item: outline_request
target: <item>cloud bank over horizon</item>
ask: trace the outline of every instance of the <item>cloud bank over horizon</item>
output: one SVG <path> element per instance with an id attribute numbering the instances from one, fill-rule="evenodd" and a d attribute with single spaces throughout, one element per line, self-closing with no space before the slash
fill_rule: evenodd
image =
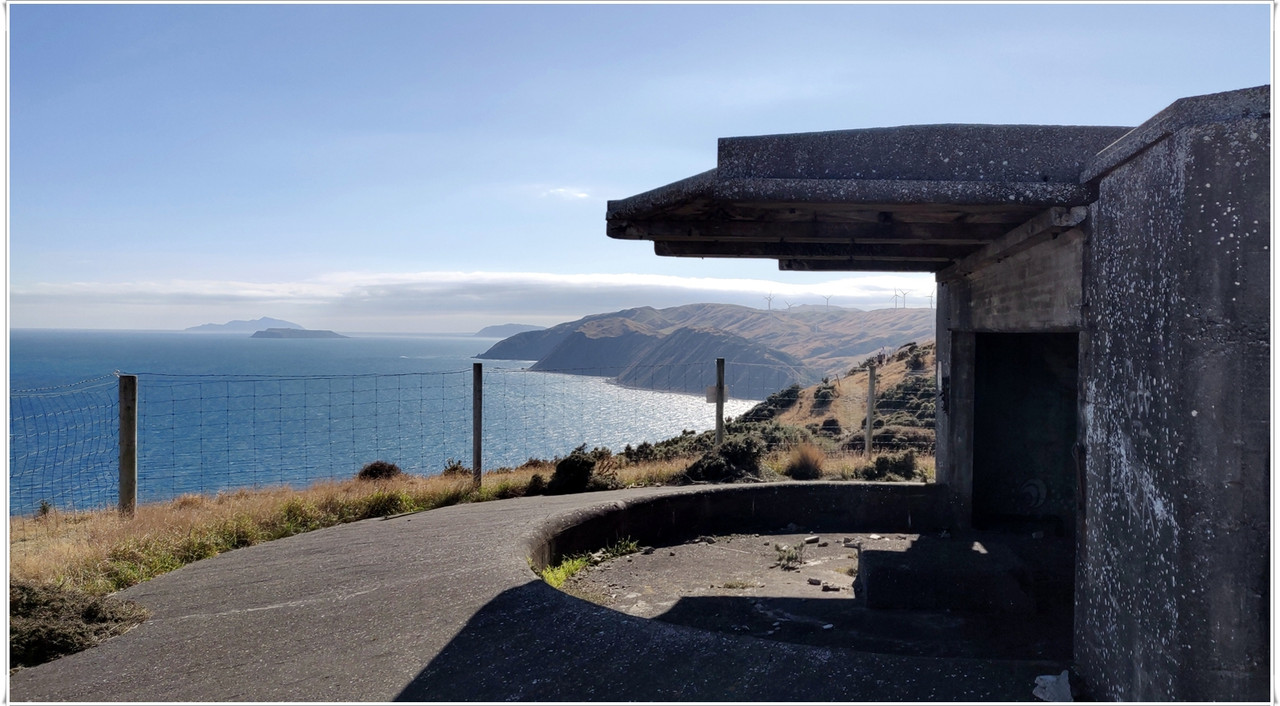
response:
<path id="1" fill-rule="evenodd" d="M 884 273 L 856 274 L 819 283 L 792 283 L 758 279 L 702 278 L 647 274 L 561 274 L 537 272 L 427 272 L 337 272 L 298 282 L 264 282 L 182 279 L 117 282 L 37 283 L 10 287 L 10 326 L 14 328 L 76 328 L 177 330 L 205 323 L 269 316 L 294 321 L 307 327 L 353 332 L 419 333 L 471 332 L 492 324 L 523 323 L 547 326 L 592 314 L 643 306 L 659 308 L 702 302 L 737 304 L 761 309 L 805 305 L 827 305 L 865 309 L 894 307 L 896 290 L 908 291 L 906 306 L 928 307 L 935 287 L 931 275 Z"/>

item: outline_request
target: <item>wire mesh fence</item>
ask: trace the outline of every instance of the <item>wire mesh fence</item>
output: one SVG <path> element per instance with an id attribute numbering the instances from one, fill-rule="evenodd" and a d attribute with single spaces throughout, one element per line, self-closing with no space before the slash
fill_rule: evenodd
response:
<path id="1" fill-rule="evenodd" d="M 137 501 L 152 502 L 190 493 L 211 493 L 231 488 L 310 484 L 315 481 L 351 478 L 365 464 L 378 459 L 393 462 L 409 473 L 431 475 L 453 464 L 472 465 L 472 370 L 440 372 L 355 375 L 180 375 L 138 372 Z M 576 368 L 550 372 L 487 366 L 483 375 L 483 469 L 515 466 L 531 458 L 556 458 L 581 445 L 616 448 L 715 426 L 714 409 L 702 395 L 687 394 L 714 384 L 714 361 L 633 369 L 626 378 L 600 368 Z M 10 513 L 25 514 L 39 511 L 42 503 L 66 510 L 111 506 L 118 501 L 117 377 L 105 376 L 61 389 L 11 391 Z M 725 416 L 740 414 L 755 403 L 739 391 L 764 389 L 789 371 L 760 366 L 738 366 Z"/>
<path id="2" fill-rule="evenodd" d="M 432 475 L 452 465 L 472 466 L 472 370 L 439 372 L 349 375 L 206 375 L 138 374 L 138 502 L 153 502 L 191 493 L 211 493 L 232 488 L 292 485 L 351 478 L 365 463 L 386 460 L 413 474 Z M 549 371 L 487 365 L 483 373 L 482 469 L 517 466 L 532 458 L 554 460 L 580 445 L 615 449 L 714 428 L 715 408 L 704 393 L 716 383 L 715 360 L 628 369 L 576 368 Z M 42 506 L 86 510 L 118 502 L 119 404 L 115 374 L 60 387 L 10 391 L 10 513 L 37 513 Z M 877 389 L 872 441 L 874 450 L 933 453 L 935 388 L 932 371 L 919 369 Z M 769 394 L 809 380 L 785 366 L 731 364 L 726 367 L 726 419 L 740 416 Z M 865 437 L 854 428 L 864 417 L 846 415 L 843 428 L 811 430 L 840 440 L 838 453 L 861 456 Z"/>
<path id="3" fill-rule="evenodd" d="M 118 405 L 117 380 L 114 375 L 105 375 L 61 386 L 11 391 L 9 407 L 10 417 L 9 458 L 10 476 L 10 513 L 17 514 L 37 512 L 43 507 L 82 509 L 104 505 L 115 501 L 118 485 Z"/>
<path id="4" fill-rule="evenodd" d="M 381 459 L 393 461 L 412 474 L 442 469 L 447 455 L 461 456 L 470 443 L 470 371 L 384 375 L 309 376 L 185 376 L 141 373 L 139 377 L 138 500 L 147 502 L 193 492 L 206 493 L 229 488 L 308 483 L 321 480 L 351 477 L 365 463 Z"/>

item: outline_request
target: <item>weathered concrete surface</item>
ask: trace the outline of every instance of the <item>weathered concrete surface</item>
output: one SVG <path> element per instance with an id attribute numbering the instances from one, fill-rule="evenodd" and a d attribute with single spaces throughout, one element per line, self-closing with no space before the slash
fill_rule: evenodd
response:
<path id="1" fill-rule="evenodd" d="M 1099 186 L 1099 199 L 1091 211 L 1092 238 L 1086 263 L 1086 350 L 1082 365 L 1087 484 L 1086 530 L 1077 575 L 1077 660 L 1098 697 L 1128 700 L 1266 700 L 1271 657 L 1268 637 L 1270 472 L 1269 445 L 1270 120 L 1251 116 L 1267 106 L 1265 87 L 1218 97 L 1217 106 L 1236 118 L 1197 125 L 1198 116 L 1220 119 L 1213 96 L 1191 102 L 1196 114 L 1183 116 L 1177 104 L 1138 131 L 1152 138 L 1139 149 L 1130 144 L 1128 161 L 1111 161 Z"/>
<path id="2" fill-rule="evenodd" d="M 724 138 L 719 139 L 717 168 L 719 179 L 761 178 L 774 179 L 834 179 L 1024 183 L 1079 183 L 1079 175 L 1087 159 L 1131 130 L 1126 127 L 1077 126 L 941 124 Z"/>
<path id="3" fill-rule="evenodd" d="M 716 490 L 663 488 L 493 502 L 344 525 L 236 551 L 202 561 L 121 593 L 149 607 L 154 616 L 140 627 L 97 648 L 11 675 L 9 696 L 16 701 L 190 701 L 733 700 L 805 701 L 828 700 L 1030 700 L 1035 676 L 1061 670 L 1057 663 L 898 656 L 761 641 L 635 618 L 569 597 L 536 579 L 528 566 L 535 547 L 571 516 L 594 517 L 609 509 L 622 511 L 647 500 L 687 495 L 697 504 Z"/>

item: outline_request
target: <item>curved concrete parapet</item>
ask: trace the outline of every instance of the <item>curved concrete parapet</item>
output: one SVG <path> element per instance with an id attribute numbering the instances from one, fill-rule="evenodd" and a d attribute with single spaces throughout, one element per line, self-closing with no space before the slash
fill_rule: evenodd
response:
<path id="1" fill-rule="evenodd" d="M 815 481 L 740 485 L 696 486 L 677 493 L 631 498 L 594 506 L 554 518 L 525 540 L 531 564 L 538 570 L 564 556 L 598 549 L 624 538 L 646 545 L 664 546 L 702 535 L 777 531 L 792 523 L 814 532 L 927 532 L 947 527 L 947 487 L 936 484 L 888 482 L 819 482 Z"/>
<path id="2" fill-rule="evenodd" d="M 526 498 L 450 507 L 417 514 L 342 525 L 223 554 L 138 585 L 120 594 L 145 605 L 153 615 L 143 626 L 93 649 L 11 675 L 9 696 L 15 701 L 456 701 L 474 700 L 617 701 L 1030 700 L 1035 676 L 1058 673 L 1065 665 L 1043 662 L 898 656 L 759 640 L 634 617 L 589 603 L 551 588 L 532 573 L 529 565 L 621 531 L 646 540 L 715 530 L 720 522 L 872 523 L 895 507 L 910 510 L 912 527 L 942 494 L 939 486 L 822 483 L 741 487 L 647 488 L 567 496 Z"/>

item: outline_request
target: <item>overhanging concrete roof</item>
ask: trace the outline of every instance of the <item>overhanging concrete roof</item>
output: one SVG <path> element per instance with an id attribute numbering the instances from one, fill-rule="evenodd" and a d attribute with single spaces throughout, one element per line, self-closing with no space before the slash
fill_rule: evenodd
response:
<path id="1" fill-rule="evenodd" d="M 717 168 L 630 198 L 608 202 L 608 235 L 615 238 L 653 240 L 656 254 L 671 256 L 776 258 L 783 270 L 850 270 L 939 271 L 1039 216 L 1045 227 L 1063 229 L 1072 226 L 1071 207 L 1090 203 L 1094 194 L 1079 178 L 1087 160 L 1131 130 L 1125 127 L 990 125 L 929 125 L 720 139 Z"/>
<path id="2" fill-rule="evenodd" d="M 999 125 L 926 125 L 719 139 L 717 168 L 633 197 L 607 202 L 607 233 L 612 238 L 653 240 L 656 254 L 668 256 L 773 258 L 783 270 L 913 271 L 962 273 L 980 261 L 1001 257 L 1081 223 L 1102 176 L 1155 143 L 1189 125 L 1270 116 L 1270 86 L 1258 87 L 1180 99 L 1135 129 L 1114 127 Z"/>

